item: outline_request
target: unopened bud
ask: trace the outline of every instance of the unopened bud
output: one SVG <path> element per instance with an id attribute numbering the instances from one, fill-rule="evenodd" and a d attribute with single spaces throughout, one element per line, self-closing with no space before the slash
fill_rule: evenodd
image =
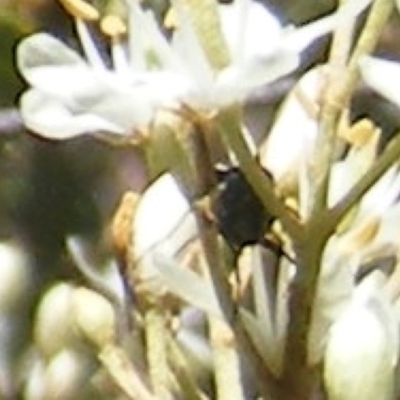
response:
<path id="1" fill-rule="evenodd" d="M 87 339 L 100 348 L 115 341 L 115 312 L 110 302 L 101 295 L 91 290 L 82 287 L 75 289 L 73 296 L 73 308 L 75 325 L 78 329 Z"/>

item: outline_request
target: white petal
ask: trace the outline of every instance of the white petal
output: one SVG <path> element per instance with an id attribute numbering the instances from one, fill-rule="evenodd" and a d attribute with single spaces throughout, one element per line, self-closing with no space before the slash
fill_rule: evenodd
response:
<path id="1" fill-rule="evenodd" d="M 153 14 L 150 10 L 144 12 L 137 2 L 128 2 L 129 10 L 129 55 L 131 64 L 132 72 L 161 67 L 168 69 L 180 68 L 177 58 L 167 40 L 160 29 Z M 152 59 L 149 62 L 149 53 Z M 160 65 L 151 65 L 151 63 L 156 64 Z"/>
<path id="2" fill-rule="evenodd" d="M 176 291 L 174 284 L 170 284 L 169 279 L 162 279 L 164 273 L 160 273 L 160 269 L 167 268 L 174 269 L 172 273 L 178 281 L 187 281 L 181 290 L 185 293 L 187 285 L 191 286 L 189 291 L 193 290 L 193 296 L 189 299 L 186 295 L 185 300 L 196 302 L 198 297 L 204 296 L 204 301 L 208 302 L 209 296 L 208 287 L 187 271 L 180 271 L 180 254 L 197 234 L 197 227 L 195 218 L 188 202 L 173 175 L 166 173 L 160 177 L 145 191 L 138 204 L 133 221 L 133 235 L 132 239 L 133 247 L 133 254 L 136 260 L 135 267 L 135 273 L 137 277 L 136 287 L 142 287 L 146 290 L 156 295 L 160 295 L 169 290 Z M 213 298 L 209 306 L 213 309 Z M 182 295 L 181 291 L 177 294 Z"/>
<path id="3" fill-rule="evenodd" d="M 360 208 L 367 214 L 379 214 L 383 215 L 398 198 L 400 191 L 400 180 L 397 168 L 393 167 L 386 172 L 364 196 L 361 202 Z"/>
<path id="4" fill-rule="evenodd" d="M 278 53 L 268 58 L 254 57 L 239 64 L 233 64 L 224 70 L 220 72 L 217 82 L 217 89 L 214 96 L 214 102 L 217 106 L 232 104 L 236 102 L 245 100 L 255 89 L 271 82 L 293 71 L 299 64 L 300 59 L 298 55 L 289 53 Z"/>
<path id="5" fill-rule="evenodd" d="M 174 2 L 173 5 L 177 13 L 178 23 L 178 27 L 174 33 L 172 39 L 172 48 L 179 58 L 181 63 L 184 67 L 183 73 L 191 80 L 198 91 L 207 90 L 213 86 L 214 76 L 214 72 L 209 63 L 193 28 L 190 23 L 190 19 L 185 11 L 184 7 L 180 7 L 178 2 Z"/>
<path id="6" fill-rule="evenodd" d="M 391 400 L 393 392 L 394 367 L 398 352 L 397 323 L 392 307 L 382 291 L 382 285 L 379 270 L 372 275 L 367 277 L 356 290 L 352 303 L 332 327 L 326 353 L 324 373 L 327 390 L 330 399 L 339 400 Z"/>
<path id="7" fill-rule="evenodd" d="M 340 244 L 336 237 L 332 237 L 329 242 L 324 252 L 321 271 L 318 280 L 317 292 L 313 307 L 312 321 L 308 340 L 309 358 L 311 364 L 315 364 L 321 361 L 326 343 L 329 329 L 332 324 L 349 304 L 354 286 L 354 280 L 353 271 L 346 258 L 341 256 L 338 247 Z"/>
<path id="8" fill-rule="evenodd" d="M 269 136 L 260 149 L 260 160 L 263 166 L 271 172 L 277 182 L 287 180 L 293 180 L 297 181 L 297 175 L 301 164 L 307 160 L 312 153 L 318 132 L 318 127 L 315 113 L 318 109 L 318 99 L 320 95 L 320 91 L 324 81 L 324 67 L 318 67 L 305 74 L 286 99 L 281 108 Z"/>
<path id="9" fill-rule="evenodd" d="M 140 257 L 149 252 L 161 247 L 167 256 L 174 257 L 184 244 L 196 234 L 197 228 L 195 219 L 189 203 L 178 184 L 175 178 L 170 174 L 164 174 L 153 183 L 149 187 L 144 193 L 137 208 L 133 224 L 133 228 L 134 236 L 133 240 L 135 254 Z"/>
<path id="10" fill-rule="evenodd" d="M 78 54 L 58 40 L 47 34 L 37 34 L 27 38 L 20 43 L 17 50 L 17 60 L 19 69 L 24 77 L 32 86 L 36 86 L 55 95 L 63 96 L 67 97 L 75 92 L 85 92 L 92 86 L 94 81 L 93 72 Z"/>
<path id="11" fill-rule="evenodd" d="M 57 99 L 52 98 L 46 94 L 38 90 L 33 89 L 23 94 L 21 101 L 21 109 L 22 117 L 26 126 L 34 132 L 44 137 L 54 139 L 68 139 L 82 134 L 83 133 L 103 131 L 122 133 L 121 128 L 111 123 L 100 116 L 88 113 L 76 115 L 61 102 Z"/>
<path id="12" fill-rule="evenodd" d="M 342 24 L 346 24 L 353 19 L 365 9 L 371 2 L 371 0 L 352 0 L 344 3 L 337 12 L 324 18 L 317 19 L 317 20 L 296 29 L 289 29 L 284 40 L 282 41 L 281 46 L 285 50 L 299 52 L 301 51 L 316 39 L 338 28 L 339 29 Z"/>
<path id="13" fill-rule="evenodd" d="M 233 62 L 240 63 L 253 57 L 263 58 L 268 57 L 276 50 L 282 31 L 279 21 L 263 6 L 259 3 L 251 0 L 237 0 L 228 5 L 222 5 L 219 7 L 222 30 L 228 45 Z"/>
<path id="14" fill-rule="evenodd" d="M 400 63 L 371 57 L 364 57 L 361 62 L 360 65 L 362 76 L 366 83 L 387 99 L 393 102 L 400 107 Z"/>
<path id="15" fill-rule="evenodd" d="M 180 297 L 189 304 L 201 310 L 218 318 L 222 318 L 223 314 L 219 302 L 212 285 L 193 271 L 187 268 L 183 268 L 177 265 L 174 259 L 169 259 L 165 254 L 157 253 L 153 260 L 162 281 L 165 284 L 169 291 Z"/>

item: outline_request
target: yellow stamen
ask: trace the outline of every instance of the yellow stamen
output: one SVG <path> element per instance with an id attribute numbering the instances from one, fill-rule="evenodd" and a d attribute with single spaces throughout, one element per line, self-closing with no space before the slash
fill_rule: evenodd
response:
<path id="1" fill-rule="evenodd" d="M 350 144 L 357 148 L 362 148 L 372 140 L 379 136 L 379 130 L 375 126 L 371 120 L 367 119 L 363 119 L 358 121 L 350 127 L 341 131 L 340 133 L 342 138 L 346 140 Z"/>
<path id="2" fill-rule="evenodd" d="M 117 37 L 122 36 L 126 34 L 127 30 L 126 26 L 122 18 L 116 15 L 107 15 L 101 19 L 100 27 L 103 33 L 111 37 Z"/>
<path id="3" fill-rule="evenodd" d="M 127 254 L 129 247 L 132 233 L 131 230 L 132 221 L 134 216 L 139 199 L 139 194 L 128 190 L 123 196 L 113 218 L 111 229 L 111 236 L 114 247 L 118 256 L 121 260 L 126 261 Z"/>
<path id="4" fill-rule="evenodd" d="M 352 247 L 352 250 L 354 250 L 364 246 L 371 242 L 374 239 L 378 232 L 380 227 L 380 218 L 374 217 L 368 221 L 360 228 L 358 230 L 350 242 L 350 246 Z"/>
<path id="5" fill-rule="evenodd" d="M 93 6 L 86 2 L 82 0 L 59 0 L 68 13 L 77 18 L 91 21 L 99 19 L 99 13 L 97 9 Z"/>
<path id="6" fill-rule="evenodd" d="M 164 18 L 164 24 L 165 28 L 169 29 L 173 29 L 177 28 L 178 23 L 176 14 L 175 10 L 171 7 L 167 12 Z"/>

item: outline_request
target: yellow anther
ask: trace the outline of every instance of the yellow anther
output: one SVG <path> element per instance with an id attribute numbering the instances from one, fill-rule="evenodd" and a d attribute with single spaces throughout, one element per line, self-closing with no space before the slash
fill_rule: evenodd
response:
<path id="1" fill-rule="evenodd" d="M 285 199 L 285 206 L 292 212 L 297 214 L 299 210 L 299 204 L 297 199 L 291 196 Z"/>
<path id="2" fill-rule="evenodd" d="M 374 217 L 364 223 L 362 227 L 358 229 L 358 230 L 350 242 L 353 247 L 353 250 L 360 248 L 366 245 L 372 241 L 378 233 L 380 226 L 380 220 L 378 217 Z"/>
<path id="3" fill-rule="evenodd" d="M 379 130 L 375 126 L 371 120 L 367 119 L 363 119 L 358 121 L 350 127 L 340 132 L 343 139 L 344 139 L 350 144 L 357 148 L 361 148 L 367 144 L 372 140 L 377 139 L 377 136 L 379 136 Z"/>
<path id="4" fill-rule="evenodd" d="M 59 0 L 68 13 L 77 18 L 85 20 L 97 20 L 99 17 L 99 13 L 97 9 L 93 6 L 86 2 L 82 0 Z"/>
<path id="5" fill-rule="evenodd" d="M 103 33 L 111 37 L 117 37 L 125 35 L 127 31 L 127 28 L 122 18 L 116 15 L 107 15 L 101 19 L 100 27 Z"/>
<path id="6" fill-rule="evenodd" d="M 164 18 L 164 24 L 165 28 L 169 29 L 173 29 L 177 28 L 178 24 L 177 18 L 175 10 L 171 7 L 170 7 L 166 14 Z"/>
<path id="7" fill-rule="evenodd" d="M 131 228 L 132 222 L 139 200 L 139 194 L 128 190 L 123 196 L 114 215 L 110 231 L 112 241 L 118 257 L 125 262 L 127 257 L 132 233 Z"/>

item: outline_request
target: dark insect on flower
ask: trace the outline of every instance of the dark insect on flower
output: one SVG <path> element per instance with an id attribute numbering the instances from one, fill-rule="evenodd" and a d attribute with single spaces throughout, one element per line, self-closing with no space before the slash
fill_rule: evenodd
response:
<path id="1" fill-rule="evenodd" d="M 218 194 L 214 203 L 213 210 L 218 227 L 222 235 L 235 252 L 239 252 L 244 246 L 248 245 L 261 244 L 274 250 L 278 250 L 278 245 L 265 237 L 265 235 L 275 218 L 268 214 L 257 195 L 247 181 L 242 171 L 236 167 L 222 169 L 217 167 L 217 172 L 219 180 Z M 271 179 L 270 174 L 265 170 L 266 175 Z"/>

